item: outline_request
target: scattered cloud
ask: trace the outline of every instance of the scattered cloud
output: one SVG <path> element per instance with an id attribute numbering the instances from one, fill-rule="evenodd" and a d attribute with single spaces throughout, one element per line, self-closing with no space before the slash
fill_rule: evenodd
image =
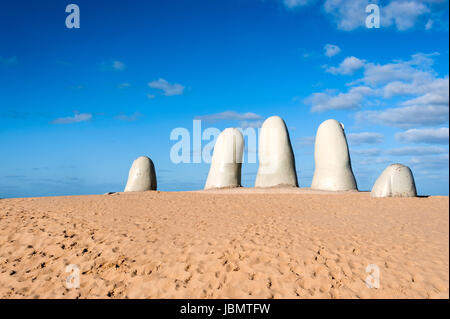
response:
<path id="1" fill-rule="evenodd" d="M 399 61 L 382 65 L 367 64 L 363 79 L 359 81 L 369 85 L 386 84 L 380 87 L 375 87 L 381 96 L 385 98 L 416 96 L 399 103 L 396 107 L 378 111 L 368 111 L 357 113 L 355 118 L 360 122 L 369 122 L 391 126 L 405 128 L 417 126 L 426 126 L 441 125 L 448 122 L 449 110 L 449 79 L 448 75 L 439 79 L 431 68 L 433 61 L 431 57 L 439 55 L 437 53 L 427 54 L 419 53 L 413 55 L 409 61 Z"/>
<path id="2" fill-rule="evenodd" d="M 301 146 L 307 146 L 314 145 L 315 141 L 315 136 L 309 136 L 307 137 L 300 137 L 297 142 L 298 145 Z"/>
<path id="3" fill-rule="evenodd" d="M 357 123 L 371 123 L 403 128 L 408 128 L 416 126 L 428 126 L 441 125 L 448 122 L 449 112 L 449 108 L 441 106 L 431 106 L 411 106 L 392 108 L 380 111 L 363 111 L 356 113 L 355 118 Z"/>
<path id="4" fill-rule="evenodd" d="M 73 112 L 75 113 L 73 117 L 69 117 L 59 118 L 56 119 L 51 122 L 53 124 L 68 124 L 82 122 L 88 121 L 92 119 L 92 114 L 88 113 L 79 113 Z"/>
<path id="5" fill-rule="evenodd" d="M 367 63 L 364 66 L 364 77 L 356 82 L 361 82 L 367 85 L 373 85 L 371 86 L 386 84 L 395 81 L 406 81 L 419 84 L 427 82 L 430 80 L 434 79 L 435 75 L 431 68 L 434 62 L 433 57 L 439 55 L 439 53 L 436 52 L 428 54 L 420 53 L 413 54 L 410 60 L 405 61 L 401 60 L 394 60 L 393 62 L 385 64 Z"/>
<path id="6" fill-rule="evenodd" d="M 326 0 L 324 4 L 324 11 L 328 14 L 330 14 L 336 23 L 338 29 L 348 31 L 364 26 L 366 17 L 365 8 L 369 2 L 366 0 Z"/>
<path id="7" fill-rule="evenodd" d="M 263 122 L 263 120 L 258 120 L 254 121 L 244 121 L 240 122 L 240 127 L 244 129 L 249 128 L 260 128 L 262 126 Z"/>
<path id="8" fill-rule="evenodd" d="M 374 158 L 362 158 L 355 161 L 355 164 L 363 166 L 371 166 L 375 164 L 383 164 L 390 163 L 392 162 L 390 158 L 386 157 L 378 157 Z"/>
<path id="9" fill-rule="evenodd" d="M 304 100 L 304 103 L 311 105 L 311 112 L 321 112 L 331 110 L 341 110 L 356 109 L 360 108 L 363 101 L 366 96 L 373 94 L 373 90 L 371 88 L 364 86 L 359 86 L 357 87 L 353 87 L 346 93 L 335 93 L 335 91 L 327 91 L 318 93 L 314 93 L 309 97 Z"/>
<path id="10" fill-rule="evenodd" d="M 361 27 L 365 28 L 365 20 L 368 15 L 365 11 L 367 5 L 371 3 L 379 4 L 380 8 L 380 23 L 382 28 L 393 27 L 400 31 L 408 30 L 420 24 L 427 29 L 431 29 L 433 23 L 429 17 L 438 15 L 449 8 L 438 4 L 446 2 L 443 0 L 393 0 L 389 1 L 367 0 L 326 0 L 323 6 L 325 12 L 330 15 L 336 24 L 338 29 L 346 31 L 354 30 Z"/>
<path id="11" fill-rule="evenodd" d="M 154 99 L 155 97 L 155 95 L 153 94 L 147 94 L 147 98 L 150 99 Z"/>
<path id="12" fill-rule="evenodd" d="M 390 82 L 382 88 L 382 94 L 384 98 L 391 98 L 397 96 L 406 95 L 404 96 L 424 94 L 428 98 L 434 97 L 425 103 L 423 99 L 408 102 L 404 105 L 410 105 L 418 102 L 423 105 L 428 103 L 446 105 L 448 101 L 449 92 L 448 94 L 449 79 L 447 75 L 446 77 L 433 79 L 434 78 L 428 77 L 426 79 L 416 80 L 410 82 L 394 81 Z"/>
<path id="13" fill-rule="evenodd" d="M 195 119 L 210 122 L 212 122 L 224 120 L 237 120 L 242 121 L 261 120 L 264 118 L 263 117 L 257 114 L 249 112 L 245 113 L 239 113 L 232 111 L 226 111 L 219 113 L 200 116 L 196 116 Z"/>
<path id="14" fill-rule="evenodd" d="M 332 57 L 340 53 L 341 51 L 341 49 L 336 45 L 331 44 L 327 44 L 324 46 L 325 54 L 328 57 Z"/>
<path id="15" fill-rule="evenodd" d="M 347 134 L 347 139 L 349 143 L 354 145 L 369 144 L 375 144 L 382 143 L 383 141 L 384 135 L 379 133 L 369 132 L 362 132 L 360 133 L 353 133 Z"/>
<path id="16" fill-rule="evenodd" d="M 429 169 L 433 170 L 436 169 L 440 170 L 444 169 L 448 169 L 449 165 L 449 154 L 442 154 L 444 155 L 430 156 L 417 156 L 413 157 L 409 160 L 409 164 L 415 169 L 413 170 L 420 169 Z"/>
<path id="17" fill-rule="evenodd" d="M 403 147 L 395 148 L 384 150 L 378 148 L 362 149 L 350 149 L 351 154 L 360 156 L 369 157 L 377 157 L 382 155 L 397 156 L 413 156 L 434 155 L 445 154 L 450 151 L 446 148 L 435 146 L 411 146 L 409 147 Z"/>
<path id="18" fill-rule="evenodd" d="M 368 156 L 368 157 L 375 156 L 379 156 L 382 154 L 382 150 L 377 148 L 372 148 L 370 149 L 362 149 L 358 150 L 350 149 L 351 154 L 353 155 Z"/>
<path id="19" fill-rule="evenodd" d="M 102 63 L 101 66 L 103 70 L 108 71 L 122 71 L 126 69 L 126 65 L 123 62 L 116 60 L 108 62 L 106 62 Z"/>
<path id="20" fill-rule="evenodd" d="M 124 83 L 122 83 L 118 85 L 118 88 L 122 89 L 131 87 L 131 84 L 126 82 Z"/>
<path id="21" fill-rule="evenodd" d="M 135 114 L 127 115 L 122 113 L 115 117 L 115 119 L 123 121 L 131 122 L 136 121 L 141 117 L 144 116 L 141 113 L 137 112 L 133 113 Z"/>
<path id="22" fill-rule="evenodd" d="M 326 69 L 326 72 L 328 72 L 332 74 L 349 75 L 353 74 L 355 72 L 360 69 L 364 66 L 365 62 L 364 60 L 361 60 L 353 56 L 351 56 L 346 58 L 342 61 L 338 67 L 330 67 Z"/>
<path id="23" fill-rule="evenodd" d="M 126 67 L 126 66 L 123 62 L 119 61 L 113 61 L 112 66 L 113 69 L 116 70 L 121 71 L 125 69 Z"/>
<path id="24" fill-rule="evenodd" d="M 394 136 L 398 141 L 406 143 L 420 143 L 443 144 L 448 144 L 449 140 L 449 128 L 440 128 L 436 129 L 411 129 L 404 132 L 398 133 Z"/>
<path id="25" fill-rule="evenodd" d="M 386 151 L 385 153 L 389 155 L 402 156 L 408 156 L 429 155 L 434 155 L 439 154 L 448 153 L 449 150 L 445 148 L 434 146 L 413 146 L 411 147 L 404 147 L 391 149 Z"/>
<path id="26" fill-rule="evenodd" d="M 284 6 L 288 8 L 288 9 L 292 9 L 298 7 L 304 6 L 310 4 L 316 0 L 283 0 L 283 2 Z"/>
<path id="27" fill-rule="evenodd" d="M 263 123 L 263 117 L 257 114 L 249 112 L 245 113 L 239 113 L 232 111 L 226 111 L 224 112 L 194 117 L 194 119 L 201 120 L 207 122 L 230 121 L 239 121 L 239 127 L 243 129 L 250 128 L 260 128 Z"/>
<path id="28" fill-rule="evenodd" d="M 381 21 L 381 27 L 387 27 L 395 25 L 398 30 L 402 31 L 410 29 L 415 25 L 419 17 L 424 14 L 430 12 L 430 9 L 421 1 L 408 0 L 410 1 L 392 1 L 386 6 L 382 8 L 382 14 L 380 15 Z"/>
<path id="29" fill-rule="evenodd" d="M 440 78 L 436 79 L 417 87 L 414 84 L 412 89 L 414 89 L 417 94 L 424 94 L 418 97 L 408 100 L 402 103 L 402 105 L 411 106 L 440 106 L 448 108 L 449 104 L 449 79 L 448 75 L 444 78 Z"/>
<path id="30" fill-rule="evenodd" d="M 323 111 L 345 109 L 360 109 L 363 104 L 367 107 L 385 105 L 389 103 L 394 107 L 377 110 L 364 110 L 355 114 L 356 123 L 369 123 L 404 128 L 410 128 L 420 126 L 434 126 L 448 123 L 449 107 L 449 76 L 439 77 L 432 67 L 434 62 L 433 58 L 440 54 L 435 52 L 430 54 L 416 53 L 408 60 L 398 60 L 385 64 L 379 64 L 364 62 L 363 66 L 364 70 L 362 77 L 347 84 L 349 88 L 346 93 L 328 89 L 322 92 L 316 92 L 304 100 L 305 104 L 311 105 L 311 111 Z M 358 66 L 358 62 L 352 63 L 343 63 L 338 67 L 331 67 L 326 71 L 336 74 L 352 73 L 352 64 Z M 387 101 L 396 98 L 394 102 Z"/>
<path id="31" fill-rule="evenodd" d="M 298 51 L 301 55 L 302 58 L 306 60 L 307 59 L 312 57 L 315 56 L 314 52 L 309 51 L 305 48 L 299 48 Z"/>
<path id="32" fill-rule="evenodd" d="M 169 82 L 162 78 L 159 79 L 148 83 L 149 87 L 160 90 L 162 90 L 164 95 L 166 96 L 170 96 L 179 95 L 183 94 L 184 88 L 185 87 L 180 84 L 170 84 Z"/>

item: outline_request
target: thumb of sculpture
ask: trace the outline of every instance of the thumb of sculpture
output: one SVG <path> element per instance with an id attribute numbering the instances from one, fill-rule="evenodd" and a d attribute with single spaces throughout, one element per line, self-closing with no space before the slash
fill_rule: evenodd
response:
<path id="1" fill-rule="evenodd" d="M 417 195 L 415 183 L 413 175 L 409 167 L 405 166 L 401 164 L 392 164 L 387 167 L 378 178 L 375 183 L 372 189 L 371 194 L 372 197 L 414 197 Z"/>
<path id="2" fill-rule="evenodd" d="M 157 183 L 155 169 L 154 165 L 151 159 L 145 156 L 141 156 L 134 161 L 130 169 L 126 186 L 124 192 L 139 192 L 157 189 Z"/>

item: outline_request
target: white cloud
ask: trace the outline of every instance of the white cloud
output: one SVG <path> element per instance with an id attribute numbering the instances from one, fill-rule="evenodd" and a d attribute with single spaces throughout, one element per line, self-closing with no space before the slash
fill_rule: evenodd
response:
<path id="1" fill-rule="evenodd" d="M 364 25 L 367 14 L 365 13 L 365 9 L 369 1 L 365 0 L 326 0 L 324 4 L 324 8 L 325 12 L 329 14 L 333 17 L 337 24 L 338 29 L 348 31 L 353 30 Z"/>
<path id="2" fill-rule="evenodd" d="M 68 124 L 82 122 L 88 121 L 92 118 L 92 114 L 88 113 L 79 113 L 81 114 L 75 113 L 73 117 L 69 117 L 59 118 L 56 119 L 51 122 L 53 124 Z"/>
<path id="3" fill-rule="evenodd" d="M 423 95 L 413 99 L 403 102 L 403 105 L 443 105 L 443 106 L 447 104 L 448 106 L 449 100 L 448 91 L 444 92 L 441 92 L 446 94 L 431 93 L 427 93 Z"/>
<path id="4" fill-rule="evenodd" d="M 262 126 L 263 122 L 263 120 L 256 120 L 252 121 L 244 121 L 240 122 L 240 127 L 244 129 L 249 128 L 260 128 Z"/>
<path id="5" fill-rule="evenodd" d="M 427 92 L 432 93 L 436 92 L 429 92 L 439 90 L 443 93 L 437 93 L 444 97 L 446 95 L 440 87 L 439 89 L 439 84 L 447 82 L 448 87 L 448 77 L 446 78 L 432 79 L 430 78 L 418 80 L 411 82 L 394 81 L 390 82 L 383 87 L 382 88 L 382 93 L 384 98 L 391 98 L 396 96 L 405 95 L 414 95 L 423 94 Z"/>
<path id="6" fill-rule="evenodd" d="M 307 146 L 314 145 L 315 141 L 315 136 L 309 136 L 307 137 L 302 137 L 297 140 L 298 145 L 301 146 Z"/>
<path id="7" fill-rule="evenodd" d="M 113 69 L 120 71 L 125 70 L 125 64 L 122 62 L 118 61 L 114 61 L 112 65 Z"/>
<path id="8" fill-rule="evenodd" d="M 422 85 L 417 85 L 415 84 L 411 85 L 411 89 L 414 89 L 414 92 L 409 93 L 424 94 L 420 96 L 406 101 L 401 104 L 404 105 L 430 105 L 448 107 L 449 103 L 449 78 L 447 75 L 446 77 L 433 80 L 427 83 L 423 83 Z"/>
<path id="9" fill-rule="evenodd" d="M 126 67 L 124 63 L 120 61 L 113 61 L 112 66 L 113 69 L 120 71 L 124 70 Z"/>
<path id="10" fill-rule="evenodd" d="M 155 95 L 153 94 L 147 94 L 147 98 L 150 99 L 154 99 L 155 97 Z"/>
<path id="11" fill-rule="evenodd" d="M 122 71 L 126 69 L 126 67 L 125 63 L 122 62 L 117 60 L 113 60 L 115 61 L 110 61 L 101 63 L 101 69 L 104 71 Z"/>
<path id="12" fill-rule="evenodd" d="M 169 82 L 162 78 L 159 79 L 148 83 L 149 87 L 156 89 L 162 90 L 164 95 L 167 96 L 181 95 L 184 91 L 184 87 L 180 84 L 174 83 L 175 84 L 170 84 Z"/>
<path id="13" fill-rule="evenodd" d="M 391 149 L 386 151 L 386 154 L 398 156 L 403 156 L 432 155 L 439 154 L 448 153 L 448 149 L 442 148 L 443 147 L 431 146 L 414 146 L 410 147 L 404 147 Z"/>
<path id="14" fill-rule="evenodd" d="M 346 58 L 342 61 L 338 67 L 330 67 L 326 69 L 326 71 L 333 74 L 350 75 L 352 74 L 363 67 L 365 62 L 353 56 L 351 56 Z"/>
<path id="15" fill-rule="evenodd" d="M 418 125 L 423 126 L 431 126 L 444 124 L 448 122 L 449 110 L 448 106 L 408 106 L 404 107 L 392 108 L 380 111 L 364 111 L 356 113 L 355 118 L 358 123 L 373 123 L 396 127 L 405 128 L 416 126 Z"/>
<path id="16" fill-rule="evenodd" d="M 224 112 L 200 116 L 196 116 L 195 119 L 206 121 L 215 122 L 213 121 L 230 120 L 249 121 L 255 120 L 259 120 L 263 119 L 263 117 L 257 114 L 249 112 L 245 113 L 239 113 L 232 111 L 226 111 Z"/>
<path id="17" fill-rule="evenodd" d="M 377 157 L 375 158 L 367 158 L 355 161 L 353 162 L 357 165 L 364 166 L 372 166 L 375 164 L 383 164 L 390 163 L 392 162 L 390 158 L 386 157 Z"/>
<path id="18" fill-rule="evenodd" d="M 341 51 L 341 49 L 336 45 L 331 44 L 327 44 L 324 46 L 325 54 L 328 57 L 332 57 L 340 53 Z"/>
<path id="19" fill-rule="evenodd" d="M 384 105 L 391 102 L 385 99 L 398 98 L 392 103 L 393 107 L 381 110 L 367 110 L 356 113 L 355 117 L 358 123 L 372 123 L 403 128 L 422 126 L 442 125 L 448 122 L 449 108 L 449 76 L 438 78 L 437 73 L 432 69 L 433 59 L 438 53 L 425 54 L 418 53 L 411 56 L 409 60 L 396 60 L 390 63 L 384 64 L 364 63 L 364 76 L 346 85 L 350 86 L 347 92 L 341 92 L 334 90 L 328 90 L 314 93 L 303 101 L 311 106 L 311 111 L 322 111 L 342 109 L 360 109 L 363 104 L 368 107 Z M 346 73 L 342 63 L 340 67 L 331 70 L 336 73 Z"/>
<path id="20" fill-rule="evenodd" d="M 141 116 L 142 118 L 142 114 L 138 112 L 134 112 L 136 113 L 129 115 L 123 114 L 119 114 L 119 115 L 115 117 L 115 119 L 123 121 L 132 122 L 138 120 Z"/>
<path id="21" fill-rule="evenodd" d="M 341 93 L 335 94 L 329 91 L 317 93 L 314 93 L 309 97 L 304 100 L 305 103 L 311 105 L 311 112 L 320 112 L 330 110 L 356 109 L 360 108 L 365 96 L 371 95 L 374 92 L 371 88 L 363 86 L 358 87 L 353 87 L 346 93 Z"/>
<path id="22" fill-rule="evenodd" d="M 408 0 L 404 1 L 391 1 L 388 5 L 381 9 L 382 13 L 380 14 L 381 22 L 381 27 L 388 27 L 392 25 L 396 25 L 397 29 L 403 31 L 412 28 L 416 23 L 418 17 L 426 13 L 430 12 L 430 9 L 424 4 L 420 1 L 415 1 Z"/>
<path id="23" fill-rule="evenodd" d="M 306 60 L 316 56 L 315 52 L 307 50 L 306 48 L 298 48 L 298 52 L 304 61 L 305 60 Z"/>
<path id="24" fill-rule="evenodd" d="M 362 132 L 360 133 L 353 133 L 347 134 L 347 139 L 349 143 L 354 145 L 367 144 L 375 144 L 382 143 L 383 141 L 384 135 L 379 133 L 369 132 Z"/>
<path id="25" fill-rule="evenodd" d="M 440 128 L 436 129 L 411 129 L 404 132 L 398 133 L 395 136 L 398 141 L 402 142 L 411 143 L 415 143 L 448 144 L 449 140 L 449 128 Z"/>
<path id="26" fill-rule="evenodd" d="M 431 57 L 438 55 L 438 53 L 425 54 L 421 53 L 418 53 L 411 56 L 411 59 L 407 61 L 397 60 L 391 63 L 383 64 L 365 63 L 364 77 L 355 82 L 361 82 L 367 85 L 380 85 L 397 81 L 404 81 L 415 82 L 419 84 L 432 79 L 436 76 L 435 75 L 431 68 L 434 61 Z"/>
<path id="27" fill-rule="evenodd" d="M 419 24 L 423 25 L 427 30 L 433 26 L 431 20 L 425 18 L 436 14 L 449 9 L 444 6 L 439 6 L 439 2 L 444 2 L 444 0 L 402 0 L 380 1 L 376 0 L 372 1 L 366 0 L 326 0 L 323 7 L 325 12 L 331 16 L 340 30 L 350 31 L 361 27 L 365 28 L 365 20 L 368 14 L 365 11 L 366 6 L 370 3 L 378 4 L 380 7 L 381 28 L 394 27 L 398 30 L 403 31 L 413 28 Z M 381 4 L 385 4 L 383 7 Z"/>
<path id="28" fill-rule="evenodd" d="M 412 156 L 435 155 L 444 154 L 449 152 L 449 150 L 445 148 L 436 146 L 409 146 L 407 147 L 403 147 L 384 150 L 378 148 L 362 149 L 358 150 L 350 149 L 352 155 L 364 156 L 368 157 L 384 155 L 397 156 Z"/>
<path id="29" fill-rule="evenodd" d="M 449 154 L 443 154 L 445 155 L 431 156 L 418 156 L 412 157 L 409 161 L 410 166 L 412 166 L 414 170 L 419 169 L 432 169 L 430 170 L 437 169 L 439 170 L 444 169 L 448 169 L 449 165 Z"/>
<path id="30" fill-rule="evenodd" d="M 391 63 L 382 65 L 370 63 L 366 65 L 363 78 L 358 81 L 371 85 L 378 85 L 392 82 L 393 81 L 410 81 L 419 80 L 423 77 L 429 76 L 429 74 L 423 71 L 417 70 L 412 66 L 407 64 L 401 63 Z"/>
<path id="31" fill-rule="evenodd" d="M 381 155 L 382 151 L 381 149 L 376 148 L 373 148 L 369 149 L 364 149 L 358 150 L 350 149 L 350 151 L 352 155 L 369 156 L 377 156 Z"/>
<path id="32" fill-rule="evenodd" d="M 283 3 L 287 8 L 292 9 L 298 7 L 307 5 L 315 1 L 316 0 L 283 0 Z"/>
<path id="33" fill-rule="evenodd" d="M 365 70 L 363 78 L 353 83 L 364 83 L 371 86 L 385 98 L 392 98 L 396 96 L 416 96 L 402 102 L 397 103 L 397 107 L 387 109 L 380 111 L 368 111 L 357 113 L 355 118 L 360 122 L 368 122 L 406 128 L 416 126 L 428 126 L 445 124 L 448 120 L 449 110 L 449 80 L 448 75 L 442 78 L 437 78 L 435 72 L 431 68 L 433 61 L 432 57 L 438 55 L 437 53 L 427 54 L 420 53 L 412 55 L 409 61 L 398 61 L 382 65 L 377 65 L 370 63 L 366 64 Z"/>
<path id="34" fill-rule="evenodd" d="M 132 84 L 128 83 L 124 82 L 126 83 L 122 83 L 117 86 L 122 89 L 125 88 L 131 87 L 131 85 Z"/>

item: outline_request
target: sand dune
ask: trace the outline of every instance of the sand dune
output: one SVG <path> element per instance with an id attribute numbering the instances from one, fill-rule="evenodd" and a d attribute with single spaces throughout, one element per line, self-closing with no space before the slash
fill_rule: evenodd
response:
<path id="1" fill-rule="evenodd" d="M 298 189 L 252 190 L 229 190 L 169 193 L 163 192 L 121 193 L 106 195 L 11 199 L 0 199 L 0 298 L 307 298 L 449 298 L 449 197 L 409 198 L 371 198 L 369 193 L 320 193 Z M 65 285 L 67 264 L 77 264 L 81 272 L 79 289 L 68 289 Z M 367 264 L 376 264 L 380 270 L 380 288 L 368 288 L 365 283 Z"/>

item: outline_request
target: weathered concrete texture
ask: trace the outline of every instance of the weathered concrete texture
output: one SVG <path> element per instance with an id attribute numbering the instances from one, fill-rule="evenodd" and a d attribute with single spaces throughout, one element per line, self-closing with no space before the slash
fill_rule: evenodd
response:
<path id="1" fill-rule="evenodd" d="M 205 186 L 205 189 L 232 187 L 241 187 L 241 172 L 244 144 L 244 139 L 242 134 L 237 128 L 228 128 L 219 134 L 219 135 L 215 144 L 209 172 Z"/>
<path id="2" fill-rule="evenodd" d="M 153 163 L 151 159 L 145 156 L 141 156 L 134 161 L 131 167 L 129 172 L 128 179 L 124 192 L 136 192 L 152 190 L 157 190 L 157 182 L 155 168 Z"/>
<path id="3" fill-rule="evenodd" d="M 378 178 L 375 183 L 372 189 L 371 194 L 372 197 L 413 197 L 417 196 L 416 188 L 414 178 L 410 168 L 401 164 L 391 164 L 386 168 Z"/>
<path id="4" fill-rule="evenodd" d="M 259 154 L 259 166 L 254 187 L 268 187 L 283 186 L 298 187 L 297 176 L 295 166 L 295 160 L 287 128 L 283 119 L 278 116 L 272 116 L 265 120 L 260 131 L 258 156 Z"/>
<path id="5" fill-rule="evenodd" d="M 315 142 L 315 169 L 311 187 L 312 189 L 332 191 L 340 191 L 357 190 L 357 184 L 352 170 L 350 157 L 346 138 L 344 130 L 344 125 L 333 119 L 322 122 L 317 131 Z"/>

